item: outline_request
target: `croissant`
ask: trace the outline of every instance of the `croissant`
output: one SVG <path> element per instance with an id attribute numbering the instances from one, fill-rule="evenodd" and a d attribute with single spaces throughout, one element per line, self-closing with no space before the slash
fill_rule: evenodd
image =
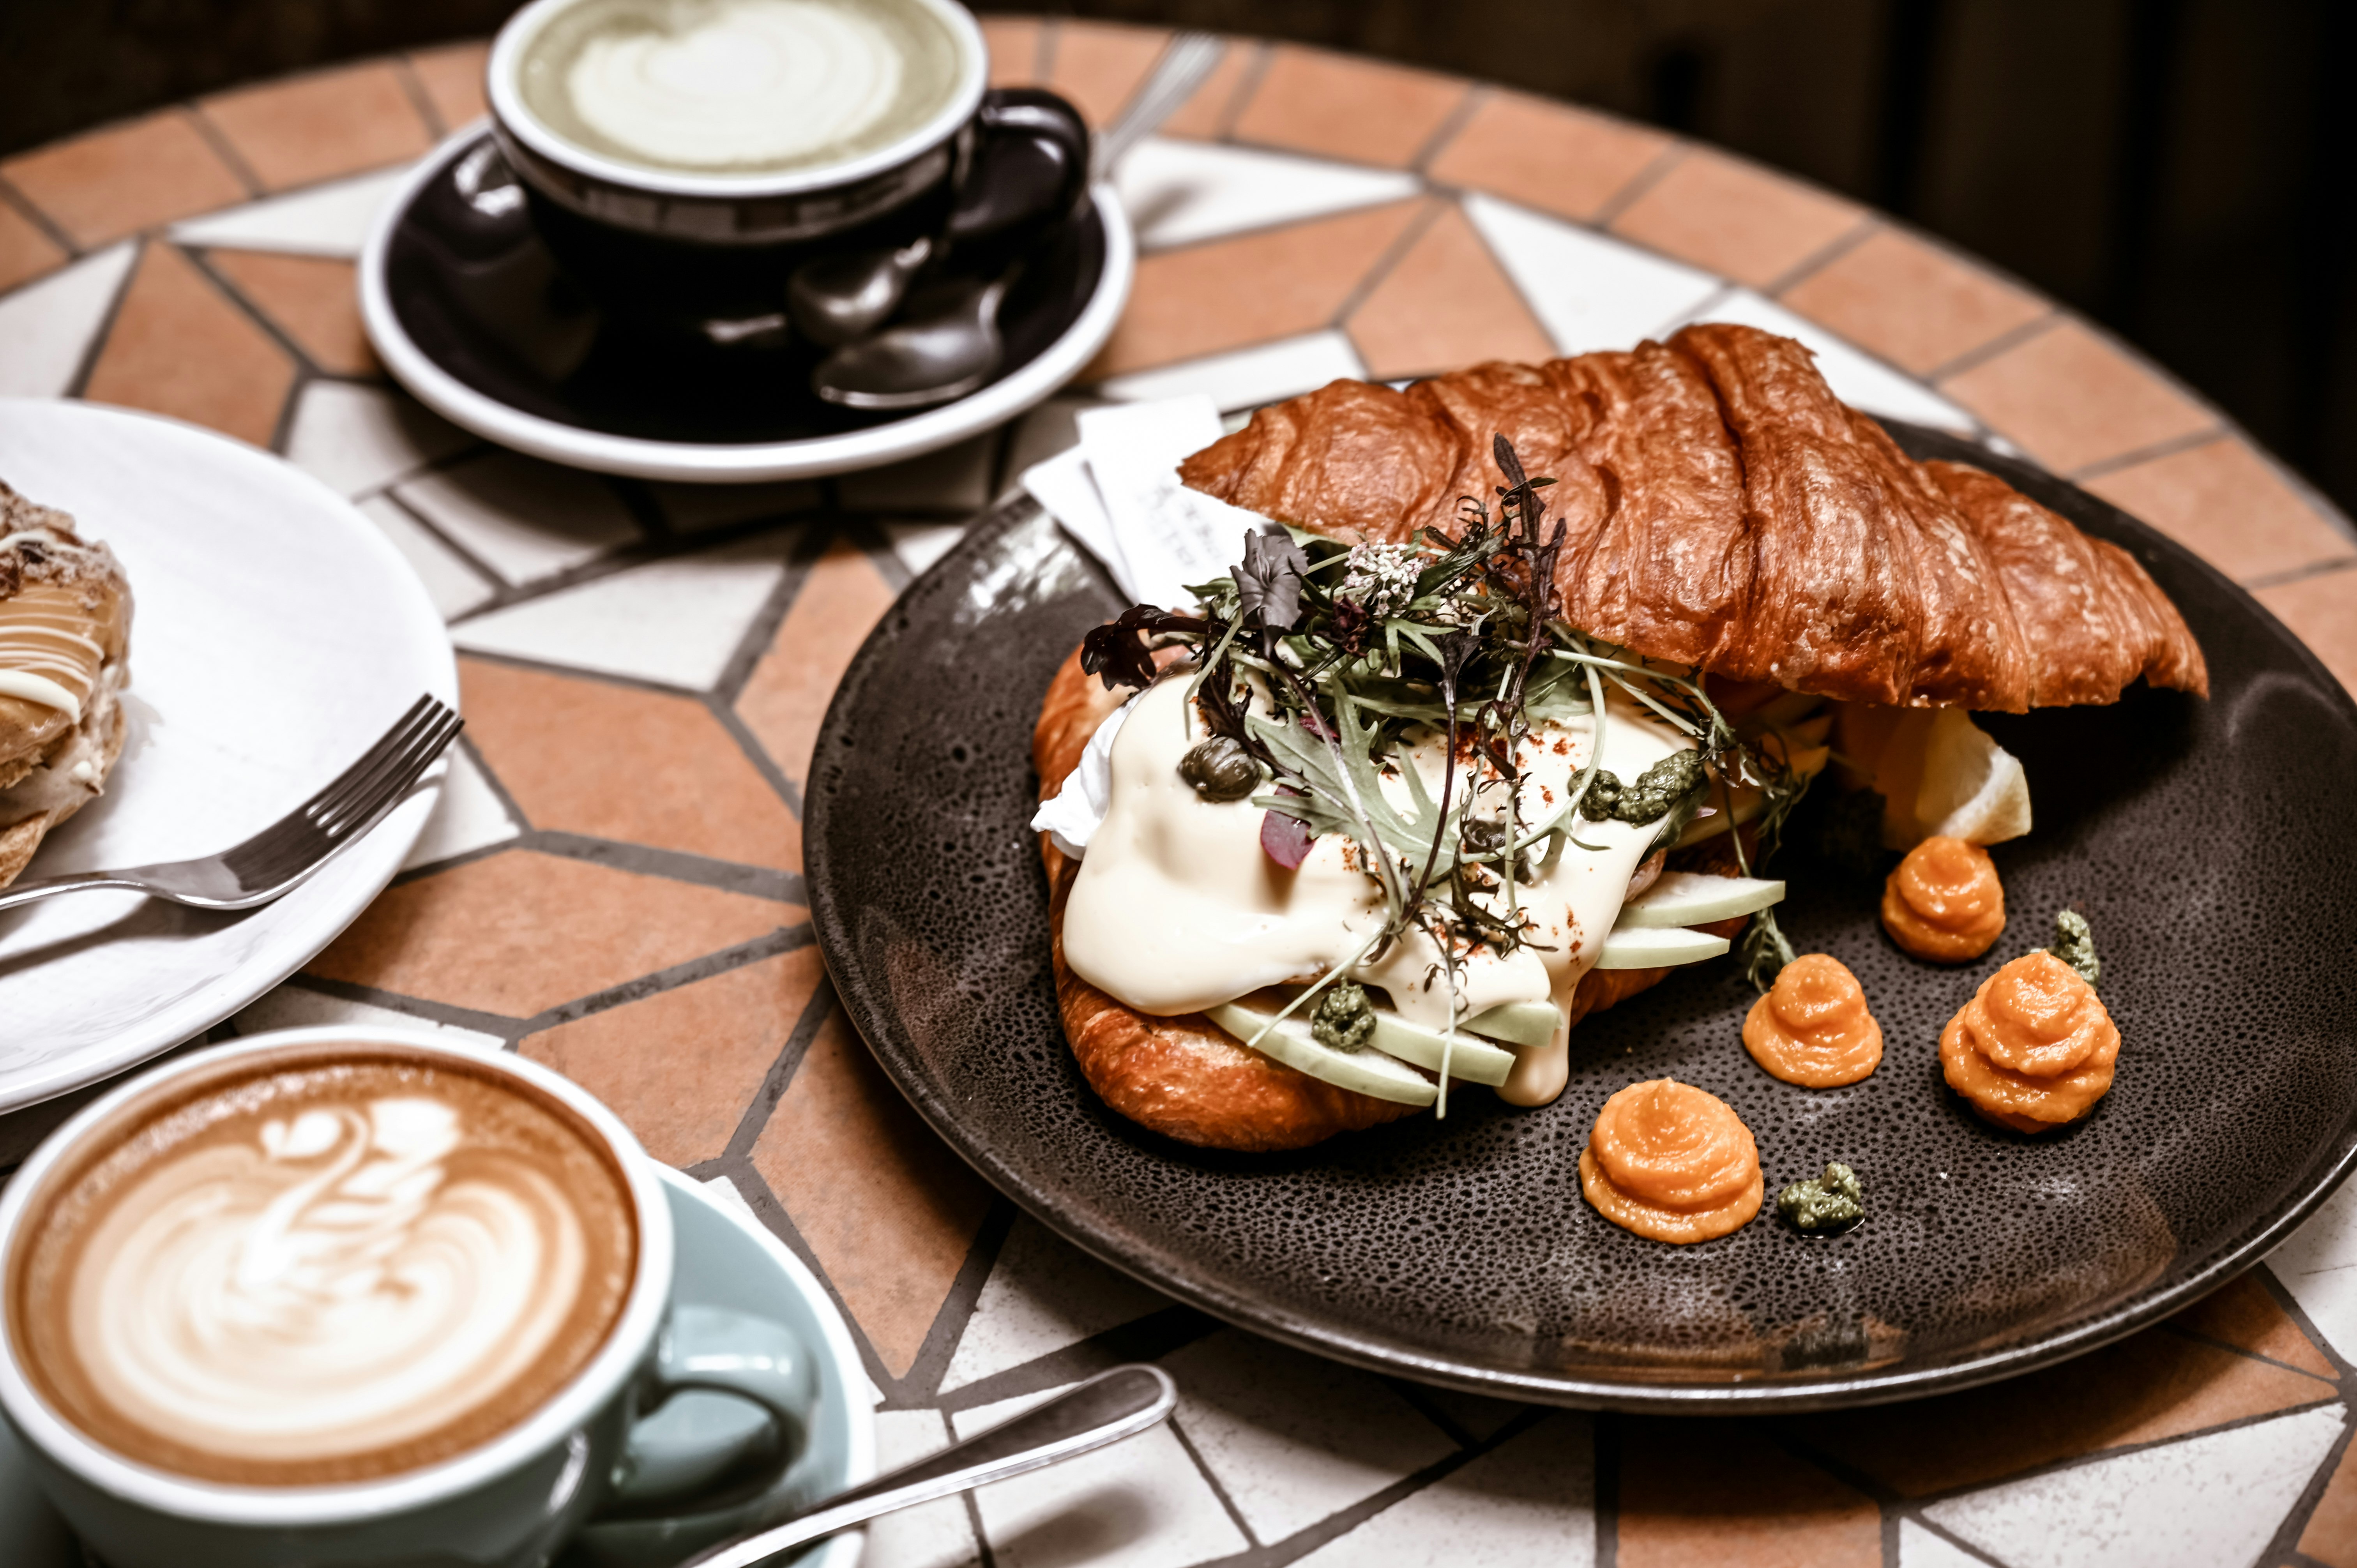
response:
<path id="1" fill-rule="evenodd" d="M 83 541 L 68 514 L 30 502 L 0 482 L 0 888 L 16 880 L 49 832 L 101 793 L 124 745 L 124 716 L 117 694 L 124 681 L 131 600 L 120 564 L 102 543 Z"/>
<path id="2" fill-rule="evenodd" d="M 1491 457 L 1493 436 L 1504 434 L 1532 476 L 1552 476 L 1547 515 L 1567 526 L 1556 573 L 1567 621 L 1648 657 L 1861 703 L 2026 711 L 2030 706 L 2112 702 L 2135 679 L 2207 695 L 2207 665 L 2182 618 L 2138 564 L 1987 474 L 1960 464 L 1914 462 L 1875 421 L 1839 402 L 1799 342 L 1744 326 L 1706 323 L 1662 341 L 1529 366 L 1492 362 L 1397 390 L 1347 380 L 1270 408 L 1179 466 L 1185 484 L 1236 505 L 1349 541 L 1405 542 L 1431 525 L 1456 532 L 1459 497 L 1492 497 L 1503 480 Z"/>

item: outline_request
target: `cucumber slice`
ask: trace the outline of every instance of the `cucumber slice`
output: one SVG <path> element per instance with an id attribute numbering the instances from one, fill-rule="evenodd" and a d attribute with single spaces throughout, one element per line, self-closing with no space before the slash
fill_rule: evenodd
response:
<path id="1" fill-rule="evenodd" d="M 1597 967 L 1600 969 L 1641 969 L 1669 967 L 1705 961 L 1728 951 L 1729 940 L 1681 927 L 1616 929 L 1607 936 Z"/>
<path id="2" fill-rule="evenodd" d="M 1751 913 L 1782 900 L 1787 887 L 1783 881 L 1665 871 L 1641 896 L 1624 904 L 1614 929 L 1693 926 Z"/>
<path id="3" fill-rule="evenodd" d="M 1504 1082 L 1515 1061 L 1514 1054 L 1467 1032 L 1467 1026 L 1461 1026 L 1451 1046 L 1441 1033 L 1379 1009 L 1376 1013 L 1377 1026 L 1371 1044 L 1378 1050 L 1434 1072 L 1441 1071 L 1444 1046 L 1448 1046 L 1448 1077 L 1494 1087 Z"/>
<path id="4" fill-rule="evenodd" d="M 1541 1047 L 1550 1044 L 1562 1024 L 1562 1012 L 1551 1002 L 1521 1002 L 1497 1004 L 1460 1025 L 1460 1028 L 1523 1046 Z"/>
<path id="5" fill-rule="evenodd" d="M 1337 1051 L 1315 1040 L 1308 1022 L 1290 1016 L 1262 1034 L 1271 1016 L 1231 1003 L 1205 1010 L 1213 1022 L 1248 1044 L 1258 1036 L 1256 1049 L 1286 1065 L 1335 1086 L 1394 1102 L 1420 1106 L 1432 1104 L 1437 1096 L 1437 1085 L 1388 1055 L 1371 1048 L 1349 1052 Z"/>

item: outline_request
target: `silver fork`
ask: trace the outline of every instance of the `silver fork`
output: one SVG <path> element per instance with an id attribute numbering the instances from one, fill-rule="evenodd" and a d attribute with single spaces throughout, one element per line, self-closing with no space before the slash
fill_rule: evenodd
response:
<path id="1" fill-rule="evenodd" d="M 181 904 L 213 910 L 241 910 L 267 903 L 298 886 L 344 846 L 366 832 L 389 812 L 463 727 L 463 721 L 437 699 L 422 695 L 399 722 L 345 772 L 289 814 L 232 848 L 209 857 L 116 870 L 59 875 L 0 889 L 0 910 L 60 894 L 103 888 L 135 890 Z"/>

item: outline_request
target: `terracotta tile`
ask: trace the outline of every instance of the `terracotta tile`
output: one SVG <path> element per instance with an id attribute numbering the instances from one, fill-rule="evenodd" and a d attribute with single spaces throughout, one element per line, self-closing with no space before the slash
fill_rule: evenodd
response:
<path id="1" fill-rule="evenodd" d="M 989 16 L 978 17 L 990 59 L 990 84 L 996 86 L 1030 85 L 1039 81 L 1038 64 L 1042 28 L 1040 21 L 1026 17 Z"/>
<path id="2" fill-rule="evenodd" d="M 799 872 L 802 861 L 801 825 L 715 715 L 699 701 L 462 658 L 462 694 L 469 737 L 530 822 L 536 827 L 643 844 L 749 865 Z"/>
<path id="3" fill-rule="evenodd" d="M 2336 1568 L 2357 1568 L 2357 1444 L 2344 1450 L 2297 1545 L 2305 1556 Z"/>
<path id="4" fill-rule="evenodd" d="M 1424 204 L 1411 200 L 1142 258 L 1127 309 L 1106 348 L 1082 378 L 1084 381 L 1301 334 L 1327 327 Z"/>
<path id="5" fill-rule="evenodd" d="M 1611 231 L 1661 252 L 1754 286 L 1766 287 L 1866 220 L 1866 212 L 1847 201 L 1741 159 L 1699 148 L 1691 151 L 1611 221 Z"/>
<path id="6" fill-rule="evenodd" d="M 474 40 L 412 53 L 407 60 L 444 133 L 454 131 L 488 113 L 483 73 L 490 50 L 489 40 Z"/>
<path id="7" fill-rule="evenodd" d="M 787 1211 L 890 1373 L 903 1376 L 911 1365 L 960 1270 L 991 1198 L 989 1189 L 921 1122 L 889 1081 L 838 1010 L 823 1025 L 752 1151 L 752 1163 Z"/>
<path id="8" fill-rule="evenodd" d="M 0 200 L 0 293 L 55 269 L 70 258 L 68 253 L 36 225 L 5 202 Z"/>
<path id="9" fill-rule="evenodd" d="M 2300 637 L 2352 694 L 2357 694 L 2357 573 L 2345 569 L 2308 577 L 2258 591 L 2255 596 Z"/>
<path id="10" fill-rule="evenodd" d="M 1358 163 L 1406 166 L 1439 130 L 1470 89 L 1463 81 L 1417 70 L 1281 44 L 1233 126 L 1234 138 Z"/>
<path id="11" fill-rule="evenodd" d="M 185 110 L 174 109 L 49 145 L 0 164 L 0 173 L 81 248 L 92 248 L 136 231 L 242 200 L 250 192 L 210 145 Z"/>
<path id="12" fill-rule="evenodd" d="M 1231 38 L 1224 55 L 1189 99 L 1163 124 L 1159 135 L 1208 139 L 1222 135 L 1235 107 L 1236 95 L 1250 72 L 1256 50 L 1247 39 Z"/>
<path id="13" fill-rule="evenodd" d="M 83 395 L 93 401 L 150 410 L 203 424 L 260 446 L 269 445 L 296 371 L 289 356 L 177 249 L 158 242 L 146 247 L 89 376 Z"/>
<path id="14" fill-rule="evenodd" d="M 430 148 L 431 136 L 393 62 L 377 60 L 237 91 L 201 101 L 199 107 L 268 189 L 280 190 L 383 166 L 422 155 Z"/>
<path id="15" fill-rule="evenodd" d="M 2218 423 L 2214 413 L 2194 403 L 2140 363 L 2075 320 L 2065 320 L 1980 363 L 1943 380 L 1938 389 L 2050 467 L 2066 472 L 2208 428 Z"/>
<path id="16" fill-rule="evenodd" d="M 1488 192 L 1530 207 L 1587 221 L 1674 143 L 1671 136 L 1609 115 L 1500 90 L 1484 101 L 1429 165 L 1426 172 L 1437 180 Z"/>
<path id="17" fill-rule="evenodd" d="M 1092 126 L 1104 126 L 1120 113 L 1168 43 L 1170 34 L 1165 29 L 1065 19 L 1057 28 L 1049 85 L 1077 106 Z"/>
<path id="18" fill-rule="evenodd" d="M 807 913 L 796 907 L 531 851 L 511 850 L 392 887 L 307 967 L 311 974 L 512 1017 L 523 1018 L 802 922 Z"/>
<path id="19" fill-rule="evenodd" d="M 1802 1439 L 1905 1495 L 1916 1496 L 1987 1481 L 2040 1465 L 2126 1444 L 2149 1443 L 2335 1397 L 2340 1391 L 2330 1383 L 2167 1332 L 2148 1331 L 2056 1367 L 1980 1389 L 1906 1403 L 1795 1420 L 1791 1429 Z"/>
<path id="20" fill-rule="evenodd" d="M 523 1038 L 520 1053 L 554 1068 L 587 1089 L 619 1114 L 654 1158 L 675 1166 L 688 1166 L 721 1155 L 824 975 L 819 950 L 813 944 L 603 1011 Z"/>
<path id="21" fill-rule="evenodd" d="M 2339 1375 L 2327 1357 L 2311 1342 L 2269 1293 L 2255 1273 L 2243 1275 L 2171 1318 L 2172 1323 L 2185 1329 L 2312 1372 L 2320 1377 L 2337 1380 Z"/>
<path id="22" fill-rule="evenodd" d="M 807 779 L 817 729 L 836 685 L 863 639 L 894 600 L 895 594 L 864 553 L 849 542 L 838 542 L 809 570 L 770 647 L 737 699 L 737 711 L 781 770 L 799 785 Z"/>
<path id="23" fill-rule="evenodd" d="M 1767 1443 L 1755 1423 L 1678 1420 L 1631 1419 L 1622 1427 L 1617 1560 L 1622 1568 L 1879 1568 L 1881 1558 L 1879 1511 L 1871 1500 L 1814 1466 Z"/>
<path id="24" fill-rule="evenodd" d="M 2357 555 L 2357 542 L 2323 517 L 2243 440 L 2228 436 L 2090 478 L 2085 487 L 2159 529 L 2238 580 L 2264 576 Z"/>
<path id="25" fill-rule="evenodd" d="M 1782 303 L 1905 371 L 1925 373 L 2039 317 L 2050 307 L 2043 301 L 1962 259 L 1905 233 L 1886 230 L 1874 234 L 1781 295 Z"/>
<path id="26" fill-rule="evenodd" d="M 1371 374 L 1382 380 L 1435 372 L 1492 359 L 1534 362 L 1554 357 L 1554 344 L 1463 213 L 1453 205 L 1443 209 L 1351 317 L 1347 328 Z"/>
<path id="27" fill-rule="evenodd" d="M 355 263 L 338 259 L 256 252 L 212 251 L 207 258 L 265 317 L 297 345 L 318 369 L 338 375 L 368 376 L 378 374 L 382 368 L 368 340 L 359 310 Z"/>

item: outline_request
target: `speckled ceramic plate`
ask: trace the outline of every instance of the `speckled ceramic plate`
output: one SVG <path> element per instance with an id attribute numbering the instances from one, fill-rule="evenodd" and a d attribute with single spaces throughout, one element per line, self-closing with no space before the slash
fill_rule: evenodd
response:
<path id="1" fill-rule="evenodd" d="M 1753 994 L 1728 960 L 1700 966 L 1579 1026 L 1566 1094 L 1535 1113 L 1463 1092 L 1444 1123 L 1426 1115 L 1279 1157 L 1209 1155 L 1148 1135 L 1101 1107 L 1073 1065 L 1053 1008 L 1043 876 L 1029 833 L 1031 725 L 1051 672 L 1085 630 L 1122 607 L 1110 585 L 1028 499 L 1002 506 L 908 594 L 861 650 L 824 723 L 808 808 L 809 879 L 819 938 L 841 993 L 878 1058 L 933 1127 L 994 1183 L 1071 1240 L 1184 1301 L 1281 1340 L 1374 1369 L 1508 1397 L 1651 1410 L 1803 1409 L 1888 1400 L 1996 1379 L 2095 1348 L 2195 1298 L 2257 1259 L 2332 1190 L 2357 1152 L 2357 986 L 2346 913 L 2357 893 L 2357 842 L 2343 800 L 2357 767 L 2357 707 L 2293 636 L 2224 577 L 2146 526 L 2058 480 L 1936 434 L 1893 426 L 1912 452 L 1976 461 L 2140 558 L 2182 609 L 2212 662 L 2211 700 L 2136 687 L 2117 704 L 1986 720 L 2029 770 L 2038 829 L 1996 850 L 2014 924 L 1985 961 L 1943 969 L 1902 956 L 1878 929 L 1876 885 L 1845 880 L 1795 848 L 1776 867 L 1794 886 L 1782 922 L 1799 950 L 1831 951 L 1858 973 L 1889 1041 L 1881 1070 L 1854 1088 L 1813 1092 L 1769 1079 L 1741 1050 L 1738 1024 Z M 1669 1073 L 1725 1097 L 1756 1133 L 1770 1191 L 1842 1158 L 1866 1177 L 1870 1217 L 1846 1237 L 1807 1240 L 1767 1215 L 1728 1238 L 1683 1250 L 1643 1241 L 1606 1223 L 1581 1200 L 1575 1162 L 1603 1099 L 1630 1082 Z M 2089 915 L 2104 961 L 2104 996 L 2126 1037 L 2115 1088 L 2087 1123 L 2039 1142 L 1990 1129 L 1944 1089 L 1935 1058 L 1937 1030 L 1997 963 L 2051 940 L 2051 914 L 2068 902 Z"/>

